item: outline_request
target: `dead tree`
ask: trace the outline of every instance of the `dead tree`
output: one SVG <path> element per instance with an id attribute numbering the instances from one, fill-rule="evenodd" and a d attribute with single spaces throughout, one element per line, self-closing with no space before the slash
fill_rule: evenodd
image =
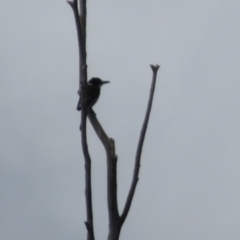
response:
<path id="1" fill-rule="evenodd" d="M 153 73 L 151 86 L 147 109 L 140 135 L 136 155 L 132 181 L 124 207 L 123 212 L 119 213 L 118 207 L 117 190 L 117 156 L 115 152 L 115 143 L 113 139 L 108 137 L 98 120 L 95 113 L 91 108 L 87 108 L 87 93 L 86 89 L 87 81 L 86 40 L 86 17 L 87 13 L 86 0 L 71 0 L 67 1 L 72 8 L 74 14 L 77 31 L 79 54 L 79 92 L 81 96 L 81 125 L 80 125 L 82 145 L 82 149 L 85 161 L 85 189 L 86 207 L 87 219 L 85 223 L 87 231 L 87 240 L 95 240 L 93 219 L 92 200 L 91 173 L 91 160 L 88 148 L 87 140 L 86 125 L 87 117 L 88 117 L 97 135 L 105 148 L 107 161 L 107 195 L 109 223 L 109 227 L 108 240 L 118 240 L 120 235 L 121 228 L 129 212 L 139 177 L 141 154 L 151 109 L 159 65 L 150 65 Z"/>

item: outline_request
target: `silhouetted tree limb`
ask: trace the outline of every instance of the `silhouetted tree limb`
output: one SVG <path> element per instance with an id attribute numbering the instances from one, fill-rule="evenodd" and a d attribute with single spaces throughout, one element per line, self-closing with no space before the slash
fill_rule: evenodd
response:
<path id="1" fill-rule="evenodd" d="M 157 76 L 157 72 L 160 66 L 158 65 L 150 65 L 153 72 L 152 81 L 150 92 L 147 109 L 146 112 L 145 117 L 141 131 L 137 149 L 136 153 L 134 170 L 133 177 L 130 189 L 127 198 L 121 217 L 121 219 L 122 225 L 125 220 L 129 211 L 132 201 L 139 178 L 140 163 L 142 150 L 143 145 L 148 124 L 150 114 L 151 110 L 154 93 Z"/>
<path id="2" fill-rule="evenodd" d="M 140 162 L 142 149 L 146 132 L 152 104 L 156 80 L 159 65 L 151 66 L 153 73 L 152 83 L 150 93 L 147 110 L 141 132 L 137 149 L 133 177 L 131 185 L 121 217 L 119 214 L 117 196 L 117 157 L 115 151 L 115 144 L 113 139 L 108 137 L 99 122 L 95 114 L 92 109 L 87 109 L 87 94 L 86 87 L 87 83 L 86 40 L 86 19 L 87 13 L 86 4 L 86 0 L 79 0 L 79 7 L 78 4 L 78 0 L 68 1 L 68 2 L 72 8 L 74 14 L 77 31 L 79 51 L 79 88 L 78 92 L 81 97 L 81 123 L 80 128 L 81 132 L 82 146 L 85 162 L 85 190 L 86 204 L 87 220 L 85 223 L 88 234 L 87 237 L 88 240 L 94 240 L 94 229 L 93 220 L 92 201 L 91 178 L 91 158 L 88 150 L 86 128 L 86 121 L 87 115 L 95 131 L 102 143 L 105 149 L 107 158 L 107 191 L 109 223 L 109 229 L 108 240 L 118 240 L 122 226 L 128 214 L 135 191 L 139 177 Z"/>
<path id="3" fill-rule="evenodd" d="M 140 135 L 139 141 L 136 153 L 135 164 L 133 178 L 131 186 L 128 195 L 124 208 L 123 212 L 121 216 L 119 216 L 118 208 L 117 195 L 117 157 L 115 153 L 115 149 L 114 140 L 108 137 L 98 120 L 95 113 L 90 108 L 88 112 L 88 117 L 96 133 L 104 146 L 106 152 L 107 158 L 107 163 L 108 185 L 108 201 L 109 223 L 109 233 L 108 240 L 115 240 L 119 239 L 121 228 L 126 218 L 130 208 L 131 204 L 135 191 L 137 185 L 140 167 L 141 154 L 145 137 L 146 129 L 147 131 L 148 122 L 151 110 L 154 93 L 157 75 L 159 67 L 158 65 L 150 65 L 153 72 L 152 83 L 146 112 L 145 117 Z"/>
<path id="4" fill-rule="evenodd" d="M 94 113 L 92 109 L 89 109 L 88 113 L 88 117 L 96 133 L 104 146 L 106 152 L 107 160 L 107 194 L 108 204 L 109 226 L 109 234 L 108 238 L 109 240 L 118 239 L 120 232 L 121 227 L 120 224 L 120 219 L 118 210 L 117 191 L 117 157 L 115 151 L 115 144 L 113 139 L 108 137 L 98 120 L 95 113 Z"/>
<path id="5" fill-rule="evenodd" d="M 80 10 L 78 7 L 78 0 L 74 0 L 72 1 L 67 1 L 72 8 L 74 14 L 75 22 L 77 30 L 78 41 L 79 53 L 79 88 L 78 92 L 81 97 L 81 122 L 80 126 L 81 132 L 82 148 L 85 161 L 85 190 L 86 204 L 87 220 L 85 223 L 87 230 L 88 234 L 87 239 L 90 240 L 94 240 L 93 210 L 92 209 L 92 198 L 91 175 L 91 160 L 90 155 L 88 150 L 86 128 L 87 106 L 87 100 L 86 102 L 87 96 L 86 88 L 87 82 L 87 74 L 86 51 L 86 17 L 87 13 L 86 8 L 86 0 L 80 0 Z"/>

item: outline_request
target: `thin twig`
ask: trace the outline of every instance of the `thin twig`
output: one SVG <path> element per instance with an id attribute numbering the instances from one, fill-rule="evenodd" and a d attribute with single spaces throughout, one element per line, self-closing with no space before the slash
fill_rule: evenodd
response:
<path id="1" fill-rule="evenodd" d="M 159 68 L 159 65 L 150 65 L 153 72 L 152 81 L 150 92 L 147 109 L 146 112 L 145 117 L 141 131 L 140 135 L 137 149 L 136 153 L 134 170 L 133 177 L 130 189 L 127 198 L 121 217 L 120 216 L 122 225 L 123 224 L 126 218 L 130 208 L 131 204 L 139 178 L 140 163 L 142 150 L 143 145 L 148 124 L 150 114 L 151 110 L 154 93 L 157 75 L 157 72 Z"/>
<path id="2" fill-rule="evenodd" d="M 81 20 L 78 11 L 78 1 L 76 0 L 72 0 L 74 1 L 67 1 L 67 2 L 71 7 L 73 11 L 74 15 L 75 22 L 76 26 L 78 42 L 79 52 L 79 59 L 80 65 L 84 58 L 83 52 L 84 54 L 83 47 L 84 49 L 83 38 L 84 37 L 83 35 L 82 24 L 80 22 Z M 80 91 L 80 81 L 79 83 L 79 93 Z M 81 74 L 81 70 L 80 68 L 80 72 Z"/>
<path id="3" fill-rule="evenodd" d="M 86 23 L 87 9 L 86 0 L 79 0 L 80 10 L 80 17 L 82 25 L 83 40 L 84 38 L 85 40 L 84 44 L 85 46 L 85 51 L 86 49 Z M 86 55 L 86 50 L 85 53 Z"/>

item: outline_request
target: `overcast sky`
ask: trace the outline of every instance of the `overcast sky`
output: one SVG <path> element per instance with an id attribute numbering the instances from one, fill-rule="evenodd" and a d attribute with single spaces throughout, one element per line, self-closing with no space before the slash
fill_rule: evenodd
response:
<path id="1" fill-rule="evenodd" d="M 240 240 L 240 104 L 240 26 L 239 1 L 213 0 L 190 1 L 162 0 L 124 0 L 118 1 L 104 0 L 88 2 L 88 77 L 98 77 L 112 82 L 102 88 L 102 96 L 94 107 L 99 119 L 109 136 L 115 139 L 118 158 L 118 190 L 120 210 L 122 210 L 131 181 L 136 147 L 147 103 L 151 79 L 150 64 L 160 64 L 153 106 L 143 151 L 140 178 L 132 207 L 121 233 L 121 240 Z M 86 239 L 84 181 L 84 162 L 80 143 L 79 122 L 80 116 L 76 109 L 78 98 L 78 55 L 76 30 L 72 10 L 65 1 L 47 0 L 36 1 L 23 0 L 19 1 L 0 1 L 0 148 L 0 240 L 75 240 Z M 89 123 L 89 147 L 91 151 L 93 170 L 93 202 L 96 239 L 106 239 L 108 227 L 106 195 L 106 162 L 103 148 Z"/>

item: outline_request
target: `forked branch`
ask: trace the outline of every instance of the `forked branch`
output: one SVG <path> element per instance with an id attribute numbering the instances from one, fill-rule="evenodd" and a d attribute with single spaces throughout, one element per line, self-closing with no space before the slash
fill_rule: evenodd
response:
<path id="1" fill-rule="evenodd" d="M 81 96 L 81 130 L 82 148 L 85 161 L 85 190 L 86 204 L 87 220 L 85 223 L 88 233 L 87 240 L 94 240 L 94 229 L 93 220 L 92 199 L 91 176 L 91 158 L 88 150 L 86 129 L 87 115 L 96 133 L 104 146 L 107 157 L 107 183 L 109 223 L 109 231 L 108 240 L 115 240 L 119 239 L 120 231 L 129 211 L 135 191 L 139 177 L 140 163 L 142 150 L 150 114 L 151 110 L 157 75 L 159 65 L 151 65 L 153 73 L 151 89 L 146 113 L 140 135 L 135 159 L 135 163 L 132 182 L 130 188 L 123 211 L 121 216 L 119 217 L 117 195 L 117 157 L 115 153 L 115 147 L 114 140 L 108 137 L 98 121 L 96 116 L 92 109 L 87 109 L 87 91 L 86 93 L 87 85 L 86 38 L 86 19 L 87 13 L 86 4 L 86 0 L 71 0 L 67 1 L 72 8 L 74 14 L 77 31 L 79 51 L 79 93 Z"/>

